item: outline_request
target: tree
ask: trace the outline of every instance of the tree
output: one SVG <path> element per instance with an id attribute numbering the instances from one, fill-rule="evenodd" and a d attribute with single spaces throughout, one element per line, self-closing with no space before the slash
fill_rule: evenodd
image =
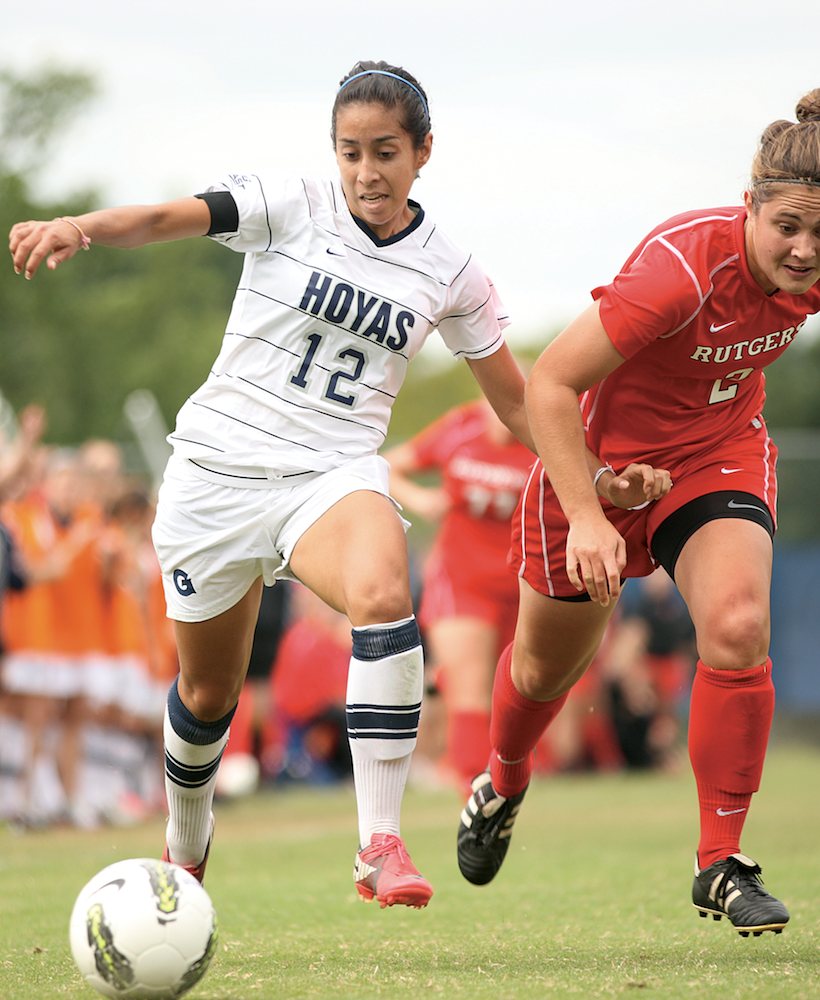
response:
<path id="1" fill-rule="evenodd" d="M 0 71 L 0 93 L 2 97 L 2 113 L 0 117 L 0 172 L 19 175 L 36 172 L 52 145 L 97 92 L 96 84 L 88 74 L 75 71 L 43 68 L 27 78 L 18 78 L 8 71 Z"/>
<path id="2" fill-rule="evenodd" d="M 34 399 L 47 405 L 51 441 L 63 444 L 77 443 L 90 436 L 119 437 L 123 431 L 122 406 L 134 389 L 149 389 L 157 398 L 168 424 L 187 395 L 203 380 L 216 353 L 241 265 L 241 258 L 203 239 L 146 247 L 136 252 L 96 247 L 52 273 L 44 270 L 30 283 L 14 275 L 8 263 L 0 278 L 0 389 L 16 410 Z M 19 220 L 81 214 L 99 206 L 95 192 L 68 195 L 59 206 L 39 201 L 33 191 L 40 162 L 97 89 L 87 74 L 45 69 L 22 80 L 0 72 L 0 123 L 0 225 L 6 233 Z"/>

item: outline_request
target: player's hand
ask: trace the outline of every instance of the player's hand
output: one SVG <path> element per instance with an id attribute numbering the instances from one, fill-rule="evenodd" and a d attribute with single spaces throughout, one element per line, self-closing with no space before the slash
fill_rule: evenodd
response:
<path id="1" fill-rule="evenodd" d="M 24 273 L 27 279 L 32 278 L 43 261 L 50 270 L 54 270 L 59 264 L 73 257 L 82 245 L 82 237 L 78 230 L 71 224 L 61 220 L 50 221 L 29 221 L 15 224 L 10 231 L 9 246 L 16 274 Z"/>
<path id="2" fill-rule="evenodd" d="M 672 487 L 671 475 L 669 471 L 641 463 L 632 463 L 621 473 L 614 476 L 603 485 L 604 498 L 619 508 L 626 509 L 637 507 L 667 495 Z"/>
<path id="3" fill-rule="evenodd" d="M 602 516 L 570 527 L 567 540 L 567 570 L 570 581 L 580 593 L 587 592 L 592 599 L 605 607 L 619 596 L 621 588 L 621 573 L 626 564 L 626 544 L 622 537 L 607 519 Z"/>

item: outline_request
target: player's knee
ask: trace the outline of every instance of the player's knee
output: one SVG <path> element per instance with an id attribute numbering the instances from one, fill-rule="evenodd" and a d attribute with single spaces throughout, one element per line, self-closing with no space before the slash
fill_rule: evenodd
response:
<path id="1" fill-rule="evenodd" d="M 520 694 L 531 701 L 542 702 L 552 701 L 568 692 L 577 679 L 576 672 L 571 668 L 564 669 L 546 668 L 540 664 L 530 664 L 517 669 L 513 666 L 512 676 L 514 685 Z"/>
<path id="2" fill-rule="evenodd" d="M 552 701 L 566 694 L 585 673 L 597 650 L 597 637 L 583 637 L 582 641 L 562 645 L 554 638 L 546 643 L 540 635 L 534 643 L 529 642 L 520 633 L 516 638 L 511 669 L 512 680 L 516 688 L 524 697 L 537 702 Z"/>
<path id="3" fill-rule="evenodd" d="M 242 685 L 225 682 L 204 682 L 190 681 L 184 684 L 180 681 L 179 688 L 180 696 L 185 706 L 192 715 L 201 722 L 215 722 L 221 719 L 234 709 L 238 703 Z"/>
<path id="4" fill-rule="evenodd" d="M 396 579 L 382 579 L 370 581 L 357 587 L 355 591 L 348 595 L 348 614 L 352 624 L 362 626 L 369 624 L 392 622 L 408 617 L 413 614 L 412 600 L 407 582 Z"/>
<path id="5" fill-rule="evenodd" d="M 698 635 L 698 650 L 703 662 L 714 669 L 747 669 L 763 663 L 767 657 L 770 637 L 768 609 L 754 601 L 736 601 L 711 615 L 705 627 Z"/>

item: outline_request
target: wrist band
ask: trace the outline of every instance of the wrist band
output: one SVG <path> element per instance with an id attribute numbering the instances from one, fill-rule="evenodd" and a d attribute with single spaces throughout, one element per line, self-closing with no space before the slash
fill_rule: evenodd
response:
<path id="1" fill-rule="evenodd" d="M 598 483 L 601 477 L 604 473 L 608 471 L 615 475 L 615 471 L 611 465 L 607 464 L 598 469 L 593 479 L 593 486 L 597 494 L 597 489 Z"/>
<path id="2" fill-rule="evenodd" d="M 81 239 L 81 243 L 80 245 L 82 249 L 88 251 L 90 247 L 91 242 L 90 238 L 86 235 L 78 224 L 74 221 L 65 217 L 59 217 L 54 220 L 64 222 L 74 227 L 80 235 Z"/>

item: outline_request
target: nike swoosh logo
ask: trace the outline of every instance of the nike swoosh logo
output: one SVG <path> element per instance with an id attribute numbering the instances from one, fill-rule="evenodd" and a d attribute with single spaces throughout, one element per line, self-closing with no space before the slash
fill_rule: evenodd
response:
<path id="1" fill-rule="evenodd" d="M 742 468 L 728 468 L 722 467 L 720 471 L 723 474 L 729 474 L 737 472 L 744 471 Z"/>
<path id="2" fill-rule="evenodd" d="M 741 813 L 746 811 L 747 806 L 742 808 L 735 809 L 729 810 L 725 810 L 722 808 L 718 808 L 716 811 L 717 815 L 724 817 L 729 815 Z"/>
<path id="3" fill-rule="evenodd" d="M 730 500 L 727 505 L 730 508 L 735 509 L 739 509 L 741 508 L 759 510 L 757 511 L 765 512 L 761 506 L 757 505 L 743 503 L 739 503 L 733 500 Z"/>
<path id="4" fill-rule="evenodd" d="M 710 332 L 716 333 L 733 325 L 738 321 L 732 321 L 719 325 L 711 324 L 710 328 Z"/>
<path id="5" fill-rule="evenodd" d="M 125 884 L 125 878 L 118 878 L 120 879 L 115 879 L 99 887 L 98 892 L 110 886 L 116 886 L 118 890 L 121 890 Z"/>
<path id="6" fill-rule="evenodd" d="M 326 248 L 326 252 L 331 255 L 340 256 L 346 256 L 344 255 L 346 254 L 337 252 L 329 248 Z"/>

